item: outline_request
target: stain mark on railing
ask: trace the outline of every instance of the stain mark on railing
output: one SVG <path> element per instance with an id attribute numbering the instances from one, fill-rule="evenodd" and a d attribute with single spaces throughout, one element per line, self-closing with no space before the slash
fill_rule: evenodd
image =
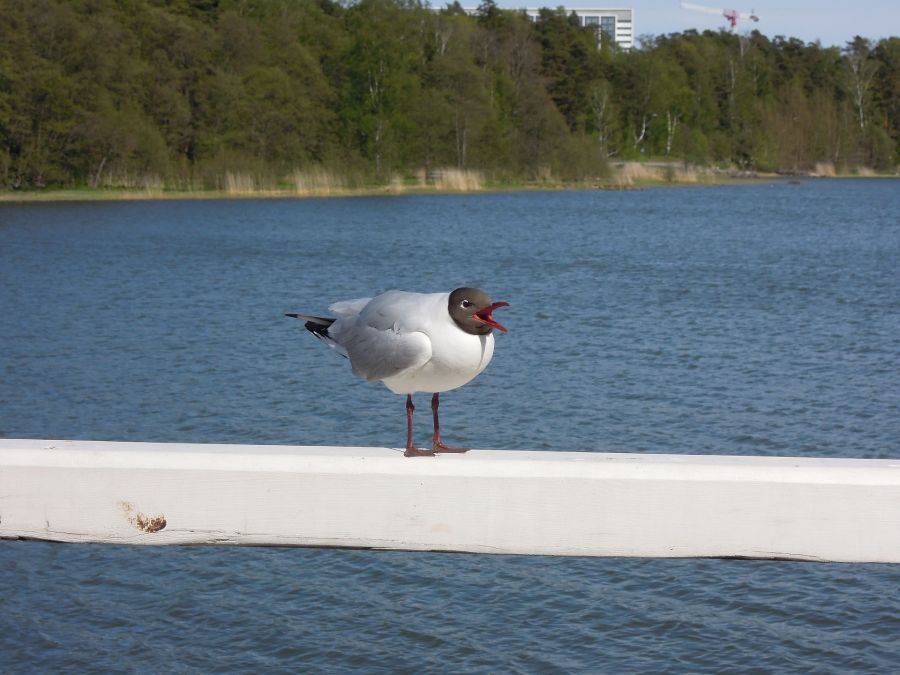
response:
<path id="1" fill-rule="evenodd" d="M 145 533 L 151 534 L 158 532 L 166 527 L 167 523 L 165 516 L 161 514 L 156 516 L 148 516 L 139 512 L 135 513 L 135 508 L 130 502 L 122 501 L 119 504 L 123 511 L 128 522 L 137 529 Z"/>

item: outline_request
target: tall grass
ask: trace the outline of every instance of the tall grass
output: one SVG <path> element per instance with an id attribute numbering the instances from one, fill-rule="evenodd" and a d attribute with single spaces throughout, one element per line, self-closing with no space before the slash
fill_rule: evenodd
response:
<path id="1" fill-rule="evenodd" d="M 224 179 L 224 191 L 230 195 L 243 195 L 253 193 L 257 191 L 257 186 L 253 176 L 247 173 L 231 172 L 226 172 Z"/>
<path id="2" fill-rule="evenodd" d="M 341 175 L 322 167 L 313 167 L 305 169 L 296 169 L 289 175 L 288 182 L 295 194 L 305 196 L 325 196 L 339 193 L 346 190 L 350 183 L 347 176 Z"/>
<path id="3" fill-rule="evenodd" d="M 683 184 L 696 183 L 700 182 L 700 176 L 697 170 L 692 166 L 686 166 L 682 167 L 679 167 L 674 170 L 674 175 L 671 177 L 670 182 Z"/>
<path id="4" fill-rule="evenodd" d="M 165 186 L 164 178 L 156 174 L 137 174 L 126 171 L 119 170 L 102 173 L 96 187 L 145 191 L 150 193 L 155 192 L 161 192 Z"/>
<path id="5" fill-rule="evenodd" d="M 709 171 L 690 165 L 683 165 L 674 162 L 657 164 L 647 164 L 639 162 L 625 162 L 613 169 L 612 178 L 613 184 L 622 187 L 629 187 L 644 183 L 658 183 L 689 184 L 698 183 L 709 177 Z"/>
<path id="6" fill-rule="evenodd" d="M 451 168 L 444 168 L 434 172 L 434 179 L 433 183 L 435 188 L 442 191 L 477 191 L 483 189 L 485 181 L 484 176 L 481 172 L 463 169 Z"/>
<path id="7" fill-rule="evenodd" d="M 277 181 L 271 176 L 259 173 L 237 172 L 227 171 L 221 184 L 221 188 L 227 194 L 231 196 L 238 196 L 277 192 Z"/>
<path id="8" fill-rule="evenodd" d="M 816 163 L 811 173 L 812 176 L 821 177 L 835 177 L 837 173 L 834 163 L 830 162 L 820 162 Z"/>
<path id="9" fill-rule="evenodd" d="M 613 180 L 618 186 L 628 187 L 641 182 L 657 182 L 663 180 L 662 172 L 656 167 L 650 167 L 638 162 L 625 162 L 621 166 L 617 167 L 613 174 Z"/>
<path id="10" fill-rule="evenodd" d="M 529 186 L 626 187 L 667 183 L 690 184 L 716 182 L 721 175 L 732 175 L 736 168 L 724 169 L 693 166 L 667 160 L 627 161 L 609 165 L 604 173 L 577 178 L 567 177 L 565 167 L 540 165 L 528 176 L 495 170 L 491 173 L 452 167 L 396 171 L 379 178 L 362 166 L 307 165 L 288 171 L 275 169 L 262 163 L 243 163 L 225 158 L 219 162 L 193 166 L 185 164 L 175 167 L 166 176 L 149 172 L 145 174 L 112 167 L 94 177 L 94 187 L 104 189 L 105 197 L 114 198 L 113 192 L 124 192 L 118 198 L 169 198 L 225 196 L 334 196 L 352 194 L 402 194 L 410 191 L 467 192 L 484 190 L 489 180 L 491 186 L 515 188 Z M 814 175 L 835 176 L 835 166 L 830 163 L 821 163 L 815 166 Z M 861 176 L 873 175 L 872 169 L 865 167 L 840 167 Z"/>
<path id="11" fill-rule="evenodd" d="M 393 194 L 399 194 L 404 192 L 408 189 L 406 183 L 402 175 L 393 173 L 387 187 L 387 191 Z"/>

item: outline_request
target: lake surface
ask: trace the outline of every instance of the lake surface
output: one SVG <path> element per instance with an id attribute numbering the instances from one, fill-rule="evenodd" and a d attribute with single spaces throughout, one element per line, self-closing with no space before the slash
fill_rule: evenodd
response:
<path id="1" fill-rule="evenodd" d="M 446 442 L 486 448 L 897 458 L 900 452 L 900 183 L 888 180 L 823 180 L 741 186 L 653 189 L 633 192 L 568 192 L 332 199 L 0 205 L 0 436 L 111 440 L 400 446 L 405 440 L 404 400 L 379 385 L 365 384 L 283 311 L 323 312 L 330 302 L 392 288 L 439 291 L 475 284 L 513 305 L 496 315 L 511 331 L 498 337 L 494 362 L 474 383 L 442 397 L 442 427 Z M 590 559 L 290 549 L 139 548 L 0 541 L 0 671 L 119 669 L 142 671 L 657 671 L 738 670 L 897 671 L 900 667 L 900 566 L 743 561 Z M 424 444 L 430 430 L 426 396 L 421 396 L 416 432 Z"/>

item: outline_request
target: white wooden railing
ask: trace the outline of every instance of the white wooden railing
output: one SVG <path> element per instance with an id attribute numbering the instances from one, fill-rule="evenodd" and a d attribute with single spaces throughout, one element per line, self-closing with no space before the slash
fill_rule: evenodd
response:
<path id="1" fill-rule="evenodd" d="M 737 557 L 819 561 L 900 562 L 900 460 L 835 459 L 474 450 L 464 455 L 445 455 L 434 458 L 403 458 L 401 450 L 378 448 L 177 444 L 0 439 L 0 537 L 59 541 L 140 544 L 221 544 L 353 547 L 388 549 L 558 555 L 669 557 Z"/>

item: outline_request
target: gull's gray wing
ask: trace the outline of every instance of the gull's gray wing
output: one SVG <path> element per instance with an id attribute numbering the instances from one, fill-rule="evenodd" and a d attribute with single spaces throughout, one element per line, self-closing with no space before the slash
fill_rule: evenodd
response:
<path id="1" fill-rule="evenodd" d="M 383 293 L 371 299 L 362 299 L 334 304 L 330 309 L 340 317 L 329 329 L 329 334 L 346 351 L 355 374 L 367 380 L 382 380 L 422 366 L 430 360 L 432 355 L 431 340 L 427 333 L 429 322 L 436 306 L 445 307 L 446 300 L 445 294 L 421 294 L 394 290 Z"/>
<path id="2" fill-rule="evenodd" d="M 407 370 L 418 368 L 428 362 L 432 355 L 431 339 L 426 335 L 419 331 L 402 332 L 394 328 L 380 329 L 369 325 L 357 319 L 353 323 L 341 321 L 340 331 L 336 338 L 349 356 L 353 371 L 356 375 L 370 381 L 388 378 L 399 374 Z"/>

